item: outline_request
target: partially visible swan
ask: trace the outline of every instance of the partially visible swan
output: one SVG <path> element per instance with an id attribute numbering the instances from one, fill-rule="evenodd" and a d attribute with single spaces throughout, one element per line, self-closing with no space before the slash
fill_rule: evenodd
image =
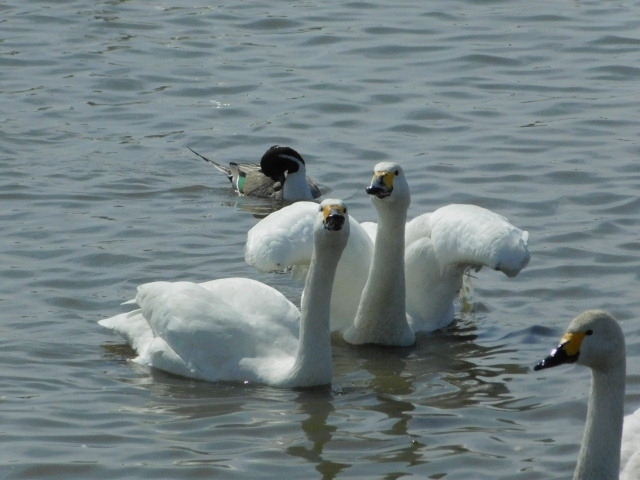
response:
<path id="1" fill-rule="evenodd" d="M 102 320 L 100 324 L 117 332 L 129 341 L 138 354 L 137 362 L 150 365 L 179 375 L 211 381 L 250 381 L 286 388 L 317 386 L 331 383 L 332 370 L 329 319 L 329 303 L 336 267 L 349 237 L 349 223 L 344 202 L 328 199 L 317 205 L 313 233 L 314 247 L 300 312 L 278 291 L 257 281 L 243 278 L 220 279 L 200 284 L 188 282 L 155 282 L 140 286 L 135 300 L 140 309 Z"/>
<path id="2" fill-rule="evenodd" d="M 544 359 L 533 368 L 539 370 L 567 363 L 575 363 L 589 367 L 592 372 L 592 381 L 583 440 L 573 480 L 638 480 L 640 476 L 640 409 L 623 419 L 626 368 L 625 345 L 624 335 L 617 321 L 608 313 L 598 310 L 590 310 L 582 313 L 573 319 L 558 346 Z"/>
<path id="3" fill-rule="evenodd" d="M 242 195 L 269 198 L 291 202 L 303 200 L 311 200 L 321 196 L 321 192 L 317 184 L 310 178 L 306 176 L 306 168 L 304 159 L 298 152 L 287 146 L 274 145 L 265 152 L 259 164 L 253 163 L 230 163 L 228 167 L 209 159 L 187 146 L 187 148 L 204 160 L 212 164 L 228 178 L 237 192 Z"/>
<path id="4" fill-rule="evenodd" d="M 409 199 L 409 190 L 401 168 L 394 164 L 401 174 L 395 178 L 394 192 L 385 199 L 372 198 L 381 219 L 381 225 L 369 222 L 361 224 L 352 218 L 349 242 L 338 267 L 331 306 L 331 330 L 346 330 L 353 325 L 373 259 L 386 268 L 399 272 L 404 258 L 407 321 L 414 332 L 429 332 L 446 326 L 454 320 L 453 303 L 460 289 L 466 271 L 486 266 L 514 277 L 529 263 L 528 233 L 512 225 L 503 217 L 489 210 L 472 205 L 448 205 L 433 212 L 421 215 L 404 225 Z M 310 258 L 309 232 L 312 219 L 313 203 L 299 202 L 271 214 L 249 230 L 245 250 L 245 261 L 261 271 L 282 270 L 293 265 L 296 271 L 303 271 Z M 385 291 L 385 295 L 376 301 L 383 302 L 400 291 L 395 280 L 387 275 L 379 275 L 369 280 L 377 282 L 379 291 Z M 412 341 L 403 324 L 397 331 L 397 337 L 402 338 L 397 344 L 407 344 Z M 388 248 L 379 248 L 377 254 L 373 253 L 373 243 L 381 231 Z M 389 213 L 382 213 L 385 207 Z"/>

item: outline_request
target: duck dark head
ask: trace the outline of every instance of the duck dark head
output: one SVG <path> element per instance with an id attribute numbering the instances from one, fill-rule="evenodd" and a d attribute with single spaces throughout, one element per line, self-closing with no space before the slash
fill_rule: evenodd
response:
<path id="1" fill-rule="evenodd" d="M 264 174 L 275 180 L 281 180 L 286 174 L 290 174 L 298 171 L 301 165 L 304 166 L 305 164 L 304 160 L 300 154 L 292 148 L 286 146 L 274 145 L 267 150 L 263 156 L 260 163 L 261 169 Z"/>

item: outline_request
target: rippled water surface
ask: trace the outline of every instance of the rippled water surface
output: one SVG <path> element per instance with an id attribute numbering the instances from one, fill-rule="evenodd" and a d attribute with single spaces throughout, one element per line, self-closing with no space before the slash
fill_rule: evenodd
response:
<path id="1" fill-rule="evenodd" d="M 530 367 L 550 350 L 573 315 L 591 306 L 609 309 L 621 320 L 629 347 L 627 413 L 640 406 L 639 250 L 640 2 L 433 1 L 429 2 L 221 2 L 217 4 L 149 1 L 10 1 L 0 3 L 0 185 L 1 209 L 0 372 L 1 378 L 0 477 L 4 479 L 323 478 L 541 479 L 570 477 L 579 450 L 590 373 L 575 366 L 534 373 Z M 473 301 L 449 330 L 421 338 L 416 347 L 405 349 L 353 348 L 334 338 L 334 382 L 330 389 L 291 391 L 252 385 L 217 385 L 170 376 L 129 362 L 134 352 L 96 322 L 121 311 L 137 285 L 148 281 L 248 276 L 267 282 L 298 303 L 302 287 L 286 275 L 259 274 L 243 263 L 245 233 L 272 204 L 235 196 L 222 176 L 186 149 L 187 144 L 219 162 L 256 161 L 272 143 L 288 144 L 303 153 L 311 176 L 348 204 L 356 219 L 375 220 L 375 213 L 363 191 L 376 161 L 397 160 L 405 167 L 412 189 L 411 217 L 449 203 L 473 203 L 495 210 L 530 232 L 531 264 L 515 279 L 484 269 L 475 276 Z"/>

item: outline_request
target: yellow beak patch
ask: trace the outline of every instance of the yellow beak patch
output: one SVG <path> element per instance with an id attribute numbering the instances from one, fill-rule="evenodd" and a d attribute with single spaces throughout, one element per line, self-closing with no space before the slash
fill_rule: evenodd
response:
<path id="1" fill-rule="evenodd" d="M 574 356 L 579 354 L 582 342 L 587 334 L 584 332 L 575 332 L 573 333 L 566 333 L 561 339 L 560 344 L 566 352 L 568 356 Z"/>
<path id="2" fill-rule="evenodd" d="M 393 189 L 393 184 L 395 176 L 395 173 L 390 171 L 382 171 L 378 172 L 375 172 L 371 184 L 374 185 L 377 183 L 382 183 L 388 189 Z"/>
<path id="3" fill-rule="evenodd" d="M 346 207 L 336 204 L 329 204 L 322 207 L 323 215 L 325 221 L 332 215 L 338 214 L 342 216 L 346 216 Z"/>

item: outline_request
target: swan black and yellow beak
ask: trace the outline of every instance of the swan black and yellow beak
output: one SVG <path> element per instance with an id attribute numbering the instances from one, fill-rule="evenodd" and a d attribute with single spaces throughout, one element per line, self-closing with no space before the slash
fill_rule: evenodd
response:
<path id="1" fill-rule="evenodd" d="M 344 224 L 347 209 L 344 206 L 335 204 L 329 204 L 322 207 L 324 219 L 323 221 L 325 229 L 334 231 L 341 230 Z"/>
<path id="2" fill-rule="evenodd" d="M 585 337 L 590 334 L 590 330 L 586 332 L 580 332 L 566 333 L 562 338 L 559 345 L 551 351 L 549 355 L 534 366 L 534 370 L 538 371 L 542 369 L 549 368 L 568 363 L 574 363 L 578 359 L 582 343 Z"/>
<path id="3" fill-rule="evenodd" d="M 384 198 L 390 196 L 393 190 L 393 186 L 396 172 L 388 171 L 379 171 L 374 173 L 370 186 L 366 188 L 367 194 L 375 196 L 379 198 Z"/>

